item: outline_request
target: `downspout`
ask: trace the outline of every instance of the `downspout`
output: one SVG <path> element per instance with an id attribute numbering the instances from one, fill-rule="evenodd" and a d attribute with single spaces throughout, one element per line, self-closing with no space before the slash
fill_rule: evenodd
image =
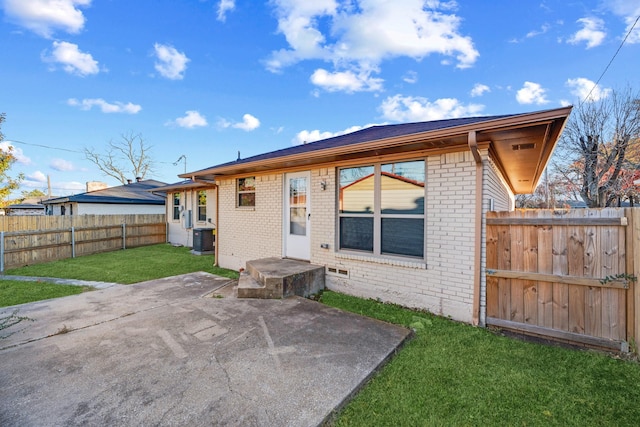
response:
<path id="1" fill-rule="evenodd" d="M 472 323 L 476 326 L 480 325 L 481 314 L 480 312 L 481 306 L 480 302 L 481 294 L 481 262 L 482 246 L 483 242 L 482 237 L 483 195 L 483 163 L 482 158 L 478 150 L 476 131 L 470 131 L 468 134 L 468 145 L 476 164 L 476 187 L 475 192 L 476 196 L 475 205 L 475 232 L 474 275 L 473 301 L 472 314 Z"/>
<path id="2" fill-rule="evenodd" d="M 216 230 L 214 237 L 215 237 L 215 241 L 214 262 L 213 267 L 219 267 L 218 259 L 219 257 L 219 235 L 220 237 L 219 228 L 220 221 L 219 218 L 219 187 L 216 183 L 215 187 L 216 199 L 216 218 L 215 222 Z"/>

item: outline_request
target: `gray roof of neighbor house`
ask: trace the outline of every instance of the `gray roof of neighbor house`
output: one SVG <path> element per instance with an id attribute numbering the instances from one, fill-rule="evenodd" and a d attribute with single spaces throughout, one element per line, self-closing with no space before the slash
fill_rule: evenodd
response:
<path id="1" fill-rule="evenodd" d="M 182 178 L 213 180 L 217 177 L 259 173 L 284 169 L 360 161 L 365 158 L 376 158 L 387 155 L 419 153 L 423 155 L 466 150 L 470 150 L 470 136 L 474 135 L 477 146 L 489 149 L 506 179 L 516 194 L 533 191 L 563 129 L 572 107 L 568 106 L 556 109 L 516 114 L 461 118 L 413 123 L 374 126 L 351 133 L 314 142 L 290 147 L 178 175 Z"/>
<path id="2" fill-rule="evenodd" d="M 44 205 L 36 203 L 21 203 L 19 204 L 15 204 L 6 206 L 5 208 L 6 210 L 17 209 L 44 209 Z"/>
<path id="3" fill-rule="evenodd" d="M 71 202 L 84 203 L 111 204 L 134 204 L 157 205 L 164 205 L 165 201 L 166 195 L 162 194 L 155 194 L 151 192 L 153 189 L 168 185 L 166 183 L 154 180 L 142 180 L 128 184 L 69 196 L 46 200 L 43 201 L 44 204 L 54 204 Z"/>

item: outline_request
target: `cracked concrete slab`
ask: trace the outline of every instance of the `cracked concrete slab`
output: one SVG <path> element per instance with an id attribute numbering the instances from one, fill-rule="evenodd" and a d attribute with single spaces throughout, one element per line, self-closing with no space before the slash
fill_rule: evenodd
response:
<path id="1" fill-rule="evenodd" d="M 204 272 L 125 286 L 120 286 L 59 299 L 21 305 L 19 314 L 36 320 L 20 324 L 22 331 L 0 342 L 2 396 L 0 400 L 0 426 L 163 425 L 312 426 L 321 424 L 338 407 L 381 365 L 411 333 L 406 329 L 338 310 L 298 297 L 281 300 L 248 300 L 204 297 L 224 288 L 230 281 Z"/>

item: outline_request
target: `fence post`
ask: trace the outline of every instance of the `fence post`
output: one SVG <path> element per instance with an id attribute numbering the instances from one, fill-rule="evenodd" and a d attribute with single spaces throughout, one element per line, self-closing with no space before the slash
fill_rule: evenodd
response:
<path id="1" fill-rule="evenodd" d="M 4 273 L 4 231 L 0 231 L 0 273 Z"/>
<path id="2" fill-rule="evenodd" d="M 72 258 L 74 258 L 76 257 L 75 244 L 75 229 L 72 225 L 71 230 L 71 235 L 72 253 Z"/>
<path id="3" fill-rule="evenodd" d="M 122 225 L 122 249 L 126 249 L 126 225 L 124 222 Z"/>

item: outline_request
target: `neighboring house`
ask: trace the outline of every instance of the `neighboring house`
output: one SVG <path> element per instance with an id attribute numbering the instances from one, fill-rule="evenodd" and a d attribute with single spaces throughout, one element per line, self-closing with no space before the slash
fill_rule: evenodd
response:
<path id="1" fill-rule="evenodd" d="M 193 229 L 216 229 L 216 186 L 212 183 L 203 183 L 186 180 L 158 188 L 153 191 L 166 193 L 166 215 L 168 227 L 168 241 L 172 244 L 193 247 Z"/>
<path id="2" fill-rule="evenodd" d="M 514 194 L 533 192 L 570 114 L 571 107 L 520 114 L 463 118 L 416 123 L 376 126 L 348 134 L 251 157 L 180 175 L 195 180 L 215 181 L 218 187 L 217 262 L 223 268 L 240 269 L 250 260 L 271 257 L 294 258 L 325 266 L 327 287 L 333 290 L 424 309 L 462 321 L 484 324 L 486 294 L 485 271 L 485 213 L 490 210 L 514 210 Z"/>
<path id="3" fill-rule="evenodd" d="M 43 201 L 46 208 L 47 215 L 87 215 L 92 214 L 99 215 L 122 214 L 165 214 L 165 193 L 156 194 L 149 191 L 167 184 L 154 180 L 139 180 L 124 185 L 105 188 L 69 196 L 56 198 Z"/>
<path id="4" fill-rule="evenodd" d="M 40 198 L 30 198 L 24 200 L 18 204 L 9 205 L 4 208 L 4 214 L 8 216 L 34 216 L 45 215 L 45 206 L 41 202 Z"/>

